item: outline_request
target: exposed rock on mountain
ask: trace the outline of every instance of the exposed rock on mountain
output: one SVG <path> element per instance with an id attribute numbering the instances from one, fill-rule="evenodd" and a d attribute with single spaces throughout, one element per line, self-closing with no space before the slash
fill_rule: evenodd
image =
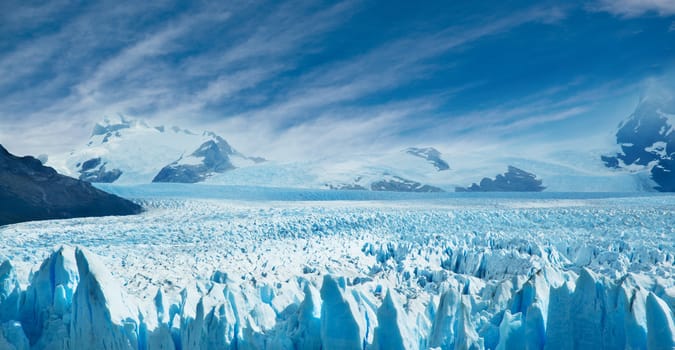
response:
<path id="1" fill-rule="evenodd" d="M 91 184 L 58 174 L 53 168 L 43 166 L 40 161 L 32 157 L 17 157 L 9 153 L 5 148 L 0 145 L 0 226 L 25 221 L 94 216 L 123 215 L 135 214 L 141 212 L 141 207 L 134 203 L 94 188 Z"/>
<path id="2" fill-rule="evenodd" d="M 503 174 L 497 175 L 495 179 L 485 178 L 481 179 L 480 184 L 473 183 L 470 187 L 456 187 L 456 192 L 539 192 L 545 189 L 542 185 L 542 180 L 537 179 L 535 175 L 510 165 L 507 172 Z"/>
<path id="3" fill-rule="evenodd" d="M 183 157 L 175 162 L 163 168 L 153 180 L 153 182 L 167 182 L 190 183 L 200 182 L 213 173 L 221 173 L 235 168 L 228 157 L 236 153 L 227 142 L 219 136 L 215 136 L 215 140 L 210 140 L 201 145 L 198 149 L 187 157 Z"/>
<path id="4" fill-rule="evenodd" d="M 407 192 L 445 192 L 440 188 L 436 187 L 422 184 L 418 182 L 402 178 L 398 176 L 385 176 L 385 179 L 371 183 L 371 191 L 384 191 Z"/>
<path id="5" fill-rule="evenodd" d="M 91 182 L 104 183 L 111 183 L 118 179 L 122 175 L 122 171 L 119 169 L 106 170 L 106 163 L 102 162 L 100 157 L 90 159 L 82 163 L 78 164 L 80 176 L 79 175 L 80 180 Z"/>
<path id="6" fill-rule="evenodd" d="M 366 190 L 368 189 L 362 186 L 363 185 L 355 184 L 328 184 L 326 185 L 329 189 L 334 190 Z"/>
<path id="7" fill-rule="evenodd" d="M 139 183 L 162 182 L 201 182 L 213 174 L 264 162 L 263 158 L 245 156 L 234 149 L 221 137 L 212 132 L 196 133 L 179 127 L 151 126 L 144 121 L 129 119 L 123 116 L 115 116 L 95 125 L 90 138 L 84 147 L 61 157 L 50 158 L 50 163 L 63 169 L 64 173 L 90 182 L 103 183 Z"/>
<path id="8" fill-rule="evenodd" d="M 406 150 L 407 153 L 421 158 L 425 159 L 435 166 L 438 171 L 449 170 L 449 164 L 441 158 L 441 153 L 433 147 L 421 148 L 411 147 Z"/>
<path id="9" fill-rule="evenodd" d="M 620 124 L 616 136 L 617 144 L 621 147 L 621 151 L 615 155 L 600 157 L 606 166 L 612 168 L 623 169 L 634 172 L 647 171 L 656 184 L 655 189 L 659 191 L 668 192 L 675 192 L 675 101 L 671 98 L 644 100 L 639 104 L 633 114 L 625 121 Z"/>

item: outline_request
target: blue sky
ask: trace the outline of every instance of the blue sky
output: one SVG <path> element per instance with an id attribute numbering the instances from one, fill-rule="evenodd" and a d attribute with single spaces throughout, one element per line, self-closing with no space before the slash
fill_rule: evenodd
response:
<path id="1" fill-rule="evenodd" d="M 94 123 L 107 115 L 122 114 L 154 123 L 215 130 L 244 152 L 282 160 L 328 157 L 335 153 L 379 151 L 417 145 L 433 145 L 445 150 L 461 147 L 483 147 L 487 150 L 516 145 L 523 149 L 557 147 L 593 141 L 598 147 L 611 138 L 614 129 L 655 82 L 667 81 L 675 61 L 675 2 L 671 0 L 602 0 L 581 2 L 485 1 L 353 1 L 333 2 L 305 1 L 151 2 L 50 2 L 39 4 L 11 0 L 0 2 L 0 141 L 18 154 L 58 153 L 84 144 Z"/>

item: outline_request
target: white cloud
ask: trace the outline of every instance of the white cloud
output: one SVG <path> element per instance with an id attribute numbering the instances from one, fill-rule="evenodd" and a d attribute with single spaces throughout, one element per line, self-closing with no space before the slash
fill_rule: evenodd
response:
<path id="1" fill-rule="evenodd" d="M 68 6 L 68 1 L 57 0 L 46 2 L 42 4 L 26 4 L 22 2 L 6 0 L 0 6 L 0 19 L 3 29 L 13 31 L 24 29 L 30 29 L 41 24 L 52 21 L 54 16 Z M 20 4 L 23 6 L 18 6 Z"/>
<path id="2" fill-rule="evenodd" d="M 615 81 L 591 88 L 582 88 L 577 85 L 583 78 L 572 78 L 569 83 L 557 86 L 499 105 L 459 114 L 448 115 L 443 118 L 446 122 L 436 125 L 424 135 L 429 142 L 442 143 L 444 139 L 453 142 L 465 142 L 494 144 L 513 143 L 529 147 L 534 143 L 530 141 L 536 139 L 537 148 L 546 148 L 546 144 L 555 141 L 551 139 L 551 131 L 569 138 L 586 138 L 606 129 L 609 133 L 613 132 L 616 123 L 629 114 L 630 110 L 623 111 L 618 115 L 606 115 L 609 111 L 597 109 L 600 104 L 623 98 L 640 89 L 639 84 L 625 84 Z M 586 134 L 569 133 L 564 129 L 585 124 Z M 550 129 L 544 125 L 555 122 L 562 123 L 555 129 Z M 560 93 L 569 95 L 565 98 L 561 98 Z M 450 145 L 446 148 L 457 147 Z M 510 145 L 510 150 L 515 147 Z"/>
<path id="3" fill-rule="evenodd" d="M 310 2 L 294 1 L 273 7 L 273 11 L 252 16 L 238 5 L 222 9 L 200 8 L 144 30 L 142 34 L 128 33 L 128 42 L 115 34 L 115 21 L 139 13 L 132 7 L 96 8 L 75 18 L 58 32 L 33 42 L 0 60 L 0 70 L 8 73 L 8 80 L 30 75 L 47 63 L 61 65 L 58 76 L 28 91 L 16 92 L 0 98 L 0 124 L 4 124 L 2 140 L 37 154 L 66 150 L 86 140 L 91 123 L 106 114 L 120 113 L 188 127 L 204 127 L 220 132 L 242 151 L 275 159 L 297 159 L 335 152 L 352 152 L 374 147 L 396 147 L 420 141 L 400 135 L 412 129 L 434 127 L 425 123 L 439 105 L 455 93 L 485 83 L 473 82 L 434 94 L 392 102 L 362 103 L 363 99 L 398 88 L 434 73 L 433 59 L 527 23 L 553 23 L 565 17 L 564 9 L 535 7 L 499 18 L 490 18 L 467 25 L 449 27 L 434 33 L 416 33 L 384 43 L 358 56 L 322 64 L 288 80 L 283 74 L 295 68 L 300 55 L 307 51 L 321 50 L 321 35 L 342 24 L 357 8 L 357 2 L 346 1 L 319 10 Z M 225 36 L 218 36 L 201 51 L 187 54 L 175 62 L 164 58 L 182 51 L 195 38 L 219 29 Z M 488 114 L 495 124 L 515 123 L 519 117 L 534 117 L 534 113 L 553 119 L 566 115 L 561 111 L 520 113 L 515 107 L 505 114 Z M 103 45 L 102 36 L 120 45 L 105 47 L 112 52 L 102 57 L 95 57 Z M 57 92 L 61 95 L 48 103 L 34 103 L 35 96 L 49 96 Z M 222 106 L 234 110 L 226 114 L 210 107 Z M 236 110 L 242 100 L 253 103 Z M 58 56 L 66 51 L 68 58 Z"/>
<path id="4" fill-rule="evenodd" d="M 598 2 L 590 6 L 591 10 L 598 11 L 608 12 L 621 17 L 631 18 L 641 16 L 647 14 L 656 14 L 660 16 L 670 16 L 675 15 L 675 1 L 671 0 L 599 0 Z"/>
<path id="5" fill-rule="evenodd" d="M 300 161 L 328 157 L 396 149 L 407 142 L 412 142 L 400 136 L 401 132 L 411 129 L 410 120 L 427 113 L 437 107 L 438 101 L 430 98 L 392 102 L 370 107 L 343 107 L 324 111 L 312 118 L 283 129 L 269 123 L 252 123 L 247 118 L 234 118 L 205 127 L 216 129 L 243 153 L 263 156 L 269 159 L 285 161 Z"/>
<path id="6" fill-rule="evenodd" d="M 272 76 L 276 73 L 284 69 L 283 66 L 269 66 L 265 67 L 257 67 L 249 68 L 229 74 L 224 74 L 209 82 L 205 89 L 199 91 L 196 95 L 196 99 L 201 103 L 206 103 L 219 101 L 225 98 L 232 96 L 241 91 L 255 86 L 266 79 Z"/>
<path id="7" fill-rule="evenodd" d="M 50 35 L 41 38 L 28 44 L 21 46 L 0 59 L 0 76 L 4 77 L 0 81 L 0 88 L 10 86 L 35 73 L 38 68 L 48 63 L 58 51 L 61 46 L 60 40 L 63 38 L 59 35 Z"/>
<path id="8" fill-rule="evenodd" d="M 524 137 L 538 138 L 537 127 L 555 122 L 586 123 L 591 131 L 603 126 L 612 131 L 618 119 L 613 119 L 606 125 L 587 118 L 598 112 L 595 107 L 599 101 L 620 97 L 637 89 L 636 85 L 620 85 L 617 81 L 591 88 L 579 88 L 582 78 L 573 78 L 568 83 L 553 87 L 505 104 L 462 114 L 439 116 L 436 108 L 448 98 L 444 95 L 430 96 L 370 107 L 351 108 L 337 105 L 306 121 L 302 121 L 287 129 L 275 127 L 273 123 L 263 121 L 263 114 L 254 118 L 250 116 L 233 118 L 223 123 L 216 123 L 208 127 L 217 129 L 245 153 L 262 155 L 270 159 L 283 160 L 304 160 L 319 156 L 367 153 L 374 151 L 396 150 L 415 145 L 434 145 L 449 152 L 469 146 L 474 151 L 499 151 L 500 146 L 519 152 L 525 151 L 533 144 Z M 557 141 L 540 139 L 537 147 L 541 149 L 556 149 L 556 145 L 548 146 L 543 143 Z M 558 97 L 560 92 L 572 94 L 565 98 Z M 405 133 L 411 134 L 402 138 Z"/>
<path id="9" fill-rule="evenodd" d="M 293 1 L 281 5 L 272 5 L 273 11 L 251 17 L 251 11 L 258 12 L 255 3 L 229 3 L 222 8 L 211 5 L 194 8 L 157 24 L 141 25 L 131 19 L 165 10 L 161 6 L 150 8 L 142 3 L 131 6 L 126 4 L 102 3 L 75 9 L 68 16 L 61 14 L 61 23 L 35 39 L 24 41 L 7 53 L 0 54 L 0 87 L 9 89 L 0 98 L 0 128 L 3 132 L 2 142 L 25 146 L 25 150 L 45 152 L 45 147 L 57 152 L 79 145 L 89 132 L 73 128 L 59 128 L 74 123 L 89 124 L 107 114 L 125 113 L 147 118 L 180 119 L 180 124 L 192 124 L 189 119 L 205 113 L 205 106 L 235 97 L 242 91 L 274 78 L 277 74 L 293 67 L 293 58 L 300 47 L 345 20 L 355 3 L 346 1 L 319 10 L 311 2 Z M 28 22 L 3 22 L 3 29 L 10 25 L 17 31 L 26 30 L 46 21 L 63 7 L 34 8 L 15 3 L 12 7 L 17 14 L 33 15 Z M 208 38 L 211 31 L 225 29 L 230 37 L 214 36 L 206 49 L 185 55 L 178 63 L 167 62 L 166 56 L 181 57 L 180 52 L 191 48 L 193 38 Z M 15 135 L 34 135 L 45 132 L 41 145 Z M 70 130 L 54 140 L 49 130 Z M 239 15 L 236 24 L 227 26 L 231 14 Z M 40 82 L 28 85 L 27 80 L 35 76 Z M 30 89 L 15 88 L 22 85 L 30 86 Z"/>
<path id="10" fill-rule="evenodd" d="M 523 11 L 514 13 L 506 17 L 477 24 L 472 27 L 450 27 L 436 33 L 415 34 L 411 36 L 391 41 L 373 49 L 358 57 L 322 66 L 306 73 L 297 79 L 292 85 L 288 86 L 278 101 L 258 109 L 249 110 L 233 117 L 245 119 L 253 124 L 266 123 L 288 123 L 295 120 L 302 120 L 312 114 L 341 105 L 349 104 L 374 94 L 394 89 L 431 74 L 432 67 L 427 62 L 449 51 L 480 40 L 484 38 L 504 32 L 526 23 L 537 22 L 551 23 L 564 17 L 564 12 L 558 8 L 544 9 L 536 7 Z M 476 82 L 471 82 L 468 87 L 474 86 Z M 369 118 L 366 113 L 360 117 Z"/>

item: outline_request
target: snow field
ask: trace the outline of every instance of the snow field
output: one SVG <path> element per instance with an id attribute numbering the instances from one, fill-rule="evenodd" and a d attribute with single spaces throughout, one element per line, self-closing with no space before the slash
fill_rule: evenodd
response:
<path id="1" fill-rule="evenodd" d="M 675 344 L 675 219 L 675 196 L 583 199 L 501 199 L 451 198 L 423 201 L 247 202 L 195 199 L 144 199 L 148 211 L 139 216 L 77 219 L 26 223 L 0 228 L 0 251 L 7 259 L 0 268 L 0 349 L 65 349 L 94 348 L 123 349 L 362 349 L 481 349 L 617 349 L 632 348 L 671 349 Z"/>

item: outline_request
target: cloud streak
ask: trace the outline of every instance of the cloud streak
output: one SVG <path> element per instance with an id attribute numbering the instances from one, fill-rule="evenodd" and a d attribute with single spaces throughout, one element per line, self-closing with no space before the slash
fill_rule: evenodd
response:
<path id="1" fill-rule="evenodd" d="M 294 160 L 340 153 L 398 148 L 425 142 L 446 143 L 449 138 L 468 138 L 472 134 L 487 134 L 497 138 L 542 125 L 573 119 L 590 112 L 593 101 L 613 94 L 604 88 L 590 89 L 586 81 L 572 79 L 567 85 L 539 86 L 536 93 L 518 92 L 512 103 L 477 105 L 457 112 L 465 96 L 491 86 L 491 76 L 452 79 L 463 74 L 468 54 L 485 43 L 490 44 L 524 28 L 560 27 L 570 14 L 570 5 L 518 7 L 489 15 L 467 16 L 405 32 L 362 39 L 373 41 L 361 49 L 346 53 L 330 51 L 331 40 L 349 40 L 357 44 L 361 38 L 339 36 L 370 5 L 350 0 L 335 3 L 295 0 L 269 3 L 262 1 L 188 5 L 172 1 L 144 3 L 95 2 L 81 7 L 55 2 L 36 8 L 17 3 L 9 5 L 20 17 L 31 21 L 8 20 L 0 25 L 0 30 L 20 39 L 0 45 L 9 48 L 0 60 L 0 132 L 0 142 L 18 146 L 25 153 L 55 153 L 79 146 L 88 137 L 92 124 L 106 115 L 120 114 L 147 119 L 156 124 L 175 124 L 185 127 L 210 129 L 222 134 L 243 152 L 283 160 Z M 441 85 L 439 74 L 451 81 Z"/>
<path id="2" fill-rule="evenodd" d="M 434 66 L 430 61 L 454 49 L 509 30 L 525 23 L 552 23 L 564 17 L 564 12 L 558 9 L 548 9 L 532 8 L 495 21 L 490 20 L 488 25 L 481 23 L 470 28 L 450 27 L 431 35 L 417 35 L 388 42 L 360 56 L 320 67 L 303 74 L 272 103 L 261 108 L 253 109 L 230 117 L 231 125 L 267 125 L 277 132 L 272 137 L 294 139 L 300 137 L 294 130 L 303 130 L 304 122 L 316 129 L 318 119 L 324 127 L 320 135 L 325 135 L 328 130 L 345 130 L 348 124 L 351 133 L 336 133 L 342 135 L 341 142 L 323 142 L 326 140 L 306 141 L 320 149 L 329 149 L 331 144 L 351 145 L 353 149 L 364 149 L 372 142 L 372 138 L 359 134 L 360 124 L 372 125 L 369 120 L 380 114 L 383 106 L 376 105 L 369 109 L 356 107 L 363 100 L 371 96 L 390 91 L 432 74 Z M 421 114 L 395 113 L 407 121 L 396 124 L 378 123 L 382 133 L 386 130 L 392 134 L 399 134 L 414 128 L 415 120 L 421 120 Z M 470 82 L 466 85 L 424 98 L 429 104 L 440 105 L 440 100 L 448 98 L 458 91 L 479 86 L 482 82 Z M 421 99 L 413 98 L 409 101 L 403 100 L 399 108 L 412 110 L 401 106 L 419 103 Z M 424 108 L 426 114 L 433 108 Z M 288 130 L 284 129 L 289 125 L 295 126 Z M 296 155 L 305 155 L 301 153 L 287 152 Z M 388 142 L 388 147 L 402 147 L 392 145 Z"/>
<path id="3" fill-rule="evenodd" d="M 641 16 L 652 13 L 663 17 L 675 15 L 675 2 L 668 0 L 599 0 L 598 2 L 590 6 L 590 10 L 607 12 L 621 17 L 632 18 Z"/>

